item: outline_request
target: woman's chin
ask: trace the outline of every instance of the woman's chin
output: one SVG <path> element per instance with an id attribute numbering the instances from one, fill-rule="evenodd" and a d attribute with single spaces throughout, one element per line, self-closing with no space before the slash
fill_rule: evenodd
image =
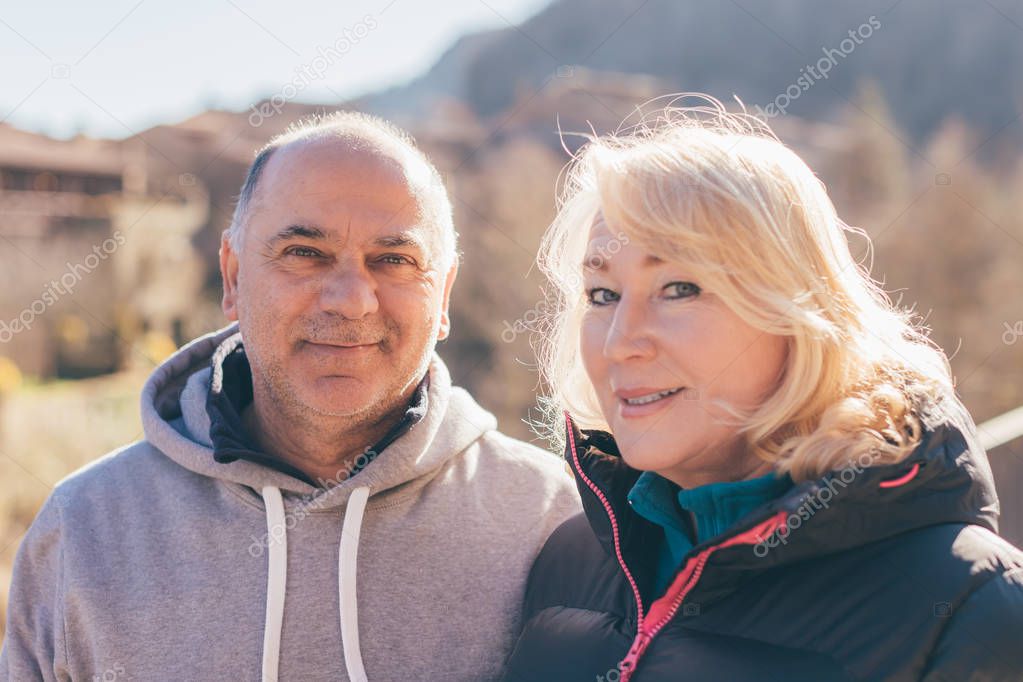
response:
<path id="1" fill-rule="evenodd" d="M 665 458 L 663 447 L 652 441 L 644 443 L 640 441 L 632 446 L 622 446 L 620 442 L 618 444 L 623 460 L 629 467 L 637 470 L 658 473 L 676 468 L 685 458 L 684 454 Z"/>

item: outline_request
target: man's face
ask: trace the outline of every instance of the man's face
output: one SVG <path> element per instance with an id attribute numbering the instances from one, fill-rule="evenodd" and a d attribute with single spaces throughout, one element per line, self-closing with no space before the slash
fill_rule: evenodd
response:
<path id="1" fill-rule="evenodd" d="M 421 222 L 419 200 L 407 178 L 400 156 L 376 149 L 352 149 L 350 141 L 334 140 L 295 143 L 275 151 L 262 171 L 237 253 L 223 240 L 220 266 L 225 285 L 223 308 L 229 319 L 239 321 L 257 392 L 264 389 L 273 404 L 364 421 L 379 419 L 407 399 L 427 367 L 437 339 L 448 336 L 448 301 L 457 266 L 442 271 L 439 227 Z"/>

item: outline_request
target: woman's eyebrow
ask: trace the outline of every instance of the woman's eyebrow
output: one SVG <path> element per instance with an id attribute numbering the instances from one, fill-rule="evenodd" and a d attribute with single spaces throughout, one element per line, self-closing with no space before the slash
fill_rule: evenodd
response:
<path id="1" fill-rule="evenodd" d="M 608 268 L 608 262 L 613 259 L 613 256 L 606 256 L 598 252 L 586 256 L 582 263 L 582 268 L 587 271 L 595 272 L 606 271 Z M 665 264 L 666 260 L 655 255 L 649 254 L 644 258 L 643 267 L 653 267 Z"/>

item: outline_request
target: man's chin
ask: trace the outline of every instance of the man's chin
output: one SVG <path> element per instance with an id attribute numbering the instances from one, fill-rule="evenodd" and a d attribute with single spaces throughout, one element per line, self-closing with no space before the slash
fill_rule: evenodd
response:
<path id="1" fill-rule="evenodd" d="M 351 417 L 371 411 L 374 403 L 374 396 L 367 391 L 364 383 L 351 377 L 334 376 L 316 377 L 299 389 L 299 401 L 313 411 L 324 416 Z"/>
<path id="2" fill-rule="evenodd" d="M 356 403 L 350 399 L 346 400 L 332 400 L 321 398 L 316 398 L 303 401 L 308 410 L 313 414 L 324 417 L 332 417 L 349 419 L 354 418 L 369 412 L 371 406 L 365 403 Z"/>

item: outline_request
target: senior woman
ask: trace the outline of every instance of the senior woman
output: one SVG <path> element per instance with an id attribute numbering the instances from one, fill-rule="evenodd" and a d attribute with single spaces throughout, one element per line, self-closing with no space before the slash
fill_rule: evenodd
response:
<path id="1" fill-rule="evenodd" d="M 534 565 L 524 609 L 524 629 L 508 664 L 507 681 L 535 681 L 948 680 L 1023 680 L 1023 553 L 996 535 L 998 507 L 991 473 L 970 417 L 955 393 L 947 358 L 851 257 L 846 232 L 857 232 L 840 222 L 824 188 L 805 163 L 751 116 L 727 113 L 709 97 L 705 105 L 674 109 L 624 135 L 589 140 L 571 168 L 558 217 L 545 236 L 540 261 L 560 300 L 541 349 L 552 434 L 564 435 L 566 456 L 584 501 L 585 513 L 566 522 L 550 539 Z"/>

